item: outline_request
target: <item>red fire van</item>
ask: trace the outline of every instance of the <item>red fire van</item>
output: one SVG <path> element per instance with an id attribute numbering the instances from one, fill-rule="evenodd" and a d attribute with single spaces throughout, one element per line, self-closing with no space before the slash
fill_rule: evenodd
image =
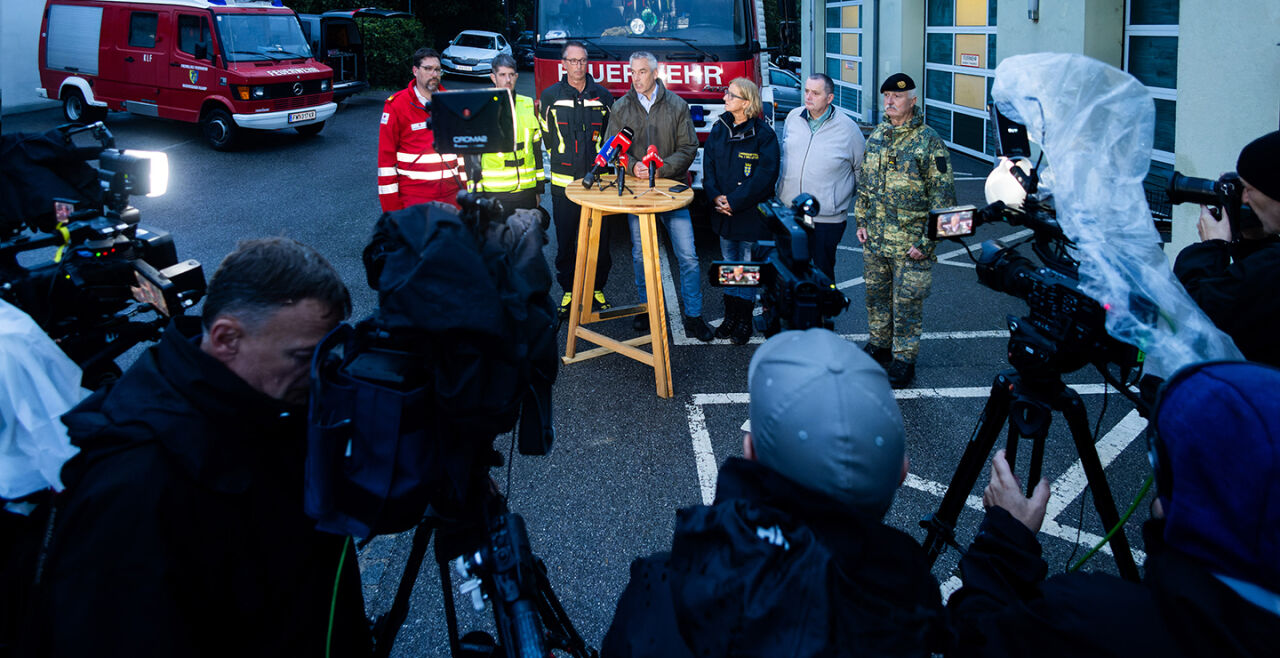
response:
<path id="1" fill-rule="evenodd" d="M 38 58 L 42 86 L 36 93 L 62 102 L 65 118 L 76 123 L 98 120 L 110 109 L 201 124 L 207 142 L 219 151 L 232 147 L 243 129 L 295 129 L 304 136 L 318 134 L 337 107 L 333 100 L 331 68 L 315 61 L 294 12 L 275 0 L 47 0 L 42 24 Z"/>

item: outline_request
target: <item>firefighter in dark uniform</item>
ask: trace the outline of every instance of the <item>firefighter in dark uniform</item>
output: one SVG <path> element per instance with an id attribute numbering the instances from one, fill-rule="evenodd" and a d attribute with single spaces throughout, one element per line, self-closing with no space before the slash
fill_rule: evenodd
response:
<path id="1" fill-rule="evenodd" d="M 954 180 L 947 148 L 934 129 L 926 125 L 916 106 L 915 84 L 909 76 L 899 73 L 890 76 L 879 89 L 884 97 L 884 117 L 868 138 L 860 173 L 854 213 L 859 241 L 864 244 L 864 273 L 870 340 L 864 349 L 887 369 L 892 387 L 906 387 L 913 378 L 922 330 L 922 306 L 931 289 L 935 242 L 928 239 L 925 228 L 929 209 L 955 206 Z"/>
<path id="2" fill-rule="evenodd" d="M 561 80 L 543 91 L 540 104 L 543 138 L 551 163 L 551 191 L 553 215 L 557 239 L 556 278 L 564 293 L 559 308 L 561 318 L 567 317 L 571 301 L 581 207 L 567 198 L 565 188 L 576 179 L 581 179 L 587 174 L 596 155 L 608 136 L 604 134 L 614 99 L 609 92 L 588 74 L 588 54 L 584 44 L 570 40 L 562 50 L 562 63 L 567 74 Z M 609 249 L 608 221 L 601 226 L 600 244 L 594 288 L 594 306 L 598 309 L 609 308 L 602 291 L 612 264 Z"/>

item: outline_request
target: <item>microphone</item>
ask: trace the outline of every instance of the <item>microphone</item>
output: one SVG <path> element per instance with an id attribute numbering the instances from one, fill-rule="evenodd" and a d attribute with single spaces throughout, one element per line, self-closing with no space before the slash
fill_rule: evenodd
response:
<path id="1" fill-rule="evenodd" d="M 625 152 L 619 154 L 618 159 L 618 164 L 622 167 L 624 171 L 629 169 L 630 164 L 628 154 Z"/>
<path id="2" fill-rule="evenodd" d="M 651 144 L 648 148 L 646 155 L 641 162 L 648 165 L 649 177 L 649 187 L 653 188 L 655 184 L 655 175 L 656 169 L 661 167 L 664 163 L 658 152 L 656 145 Z"/>
<path id="3" fill-rule="evenodd" d="M 623 127 L 618 134 L 604 144 L 594 161 L 592 168 L 583 179 L 583 187 L 589 189 L 597 177 L 621 151 L 625 153 L 630 146 L 634 133 L 630 127 Z"/>

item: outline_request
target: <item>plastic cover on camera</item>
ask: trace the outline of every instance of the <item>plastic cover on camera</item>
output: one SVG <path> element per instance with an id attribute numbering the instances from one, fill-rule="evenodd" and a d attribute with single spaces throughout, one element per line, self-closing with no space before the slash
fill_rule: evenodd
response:
<path id="1" fill-rule="evenodd" d="M 48 487 L 62 490 L 59 474 L 64 463 L 79 451 L 71 445 L 60 417 L 88 393 L 80 388 L 81 369 L 66 356 L 27 314 L 0 299 L 0 351 L 5 355 L 0 364 L 0 498 L 15 499 Z"/>
<path id="2" fill-rule="evenodd" d="M 1153 100 L 1144 86 L 1129 74 L 1081 54 L 1043 53 L 1010 57 L 998 65 L 991 95 L 1002 113 L 1027 126 L 1030 137 L 1041 145 L 1049 166 L 1041 173 L 1042 191 L 1052 191 L 1058 220 L 1065 234 L 1075 242 L 1082 291 L 1107 308 L 1106 328 L 1113 337 L 1136 346 L 1146 352 L 1146 373 L 1163 377 L 1188 364 L 1211 359 L 1243 359 L 1231 339 L 1213 325 L 1174 277 L 1154 226 L 1143 187 L 1151 159 L 1155 113 Z"/>

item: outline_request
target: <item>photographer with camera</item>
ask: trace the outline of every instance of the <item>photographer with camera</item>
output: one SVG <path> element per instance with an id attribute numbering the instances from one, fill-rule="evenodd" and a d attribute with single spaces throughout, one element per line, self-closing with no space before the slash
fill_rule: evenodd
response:
<path id="1" fill-rule="evenodd" d="M 1050 493 L 1048 482 L 1041 480 L 1027 499 L 1000 450 L 993 459 L 991 480 L 982 497 L 987 513 L 969 551 L 959 562 L 965 585 L 950 597 L 948 607 L 958 644 L 955 655 L 1008 656 L 1147 656 L 1275 655 L 1274 639 L 1280 631 L 1280 528 L 1280 404 L 1274 393 L 1280 385 L 1280 369 L 1254 363 L 1217 361 L 1191 365 L 1174 374 L 1160 390 L 1149 430 L 1149 456 L 1154 468 L 1158 496 L 1144 530 L 1147 559 L 1141 584 L 1105 574 L 1070 573 L 1045 580 L 1048 568 L 1035 535 L 1043 522 Z"/>
<path id="2" fill-rule="evenodd" d="M 935 242 L 925 234 L 928 209 L 955 206 L 955 190 L 948 149 L 935 130 L 924 123 L 922 113 L 916 109 L 915 82 L 902 72 L 889 76 L 881 86 L 885 114 L 868 139 L 861 167 L 854 216 L 858 224 L 856 236 L 864 246 L 864 271 L 867 315 L 870 337 L 865 350 L 888 371 L 892 387 L 905 388 L 913 380 L 922 327 L 922 307 L 931 289 Z"/>
<path id="3" fill-rule="evenodd" d="M 303 470 L 310 364 L 315 345 L 351 311 L 350 295 L 335 269 L 315 250 L 285 237 L 242 242 L 221 264 L 209 285 L 202 319 L 176 317 L 159 343 L 142 355 L 114 386 L 96 393 L 62 417 L 79 452 L 61 472 L 68 490 L 56 502 L 52 541 L 45 559 L 36 622 L 29 633 L 40 655 L 217 656 L 240 655 L 357 655 L 368 653 L 369 641 L 356 558 L 348 537 L 319 533 L 303 511 Z"/>
<path id="4" fill-rule="evenodd" d="M 706 656 L 927 655 L 941 650 L 942 611 L 938 586 L 915 539 L 881 521 L 908 470 L 902 417 L 883 370 L 855 346 L 826 329 L 778 333 L 757 350 L 749 366 L 750 428 L 743 438 L 744 458 L 728 458 L 719 472 L 715 504 L 678 510 L 672 550 L 637 560 L 602 647 L 603 656 Z"/>
<path id="5" fill-rule="evenodd" d="M 1280 283 L 1280 215 L 1280 171 L 1276 164 L 1280 159 L 1280 134 L 1279 130 L 1259 138 L 1244 147 L 1238 158 L 1237 171 L 1243 190 L 1241 199 L 1257 216 L 1260 226 L 1243 232 L 1241 240 L 1233 242 L 1231 223 L 1241 218 L 1228 216 L 1228 208 L 1222 208 L 1223 217 L 1217 218 L 1202 204 L 1198 227 L 1201 242 L 1183 249 L 1174 263 L 1174 273 L 1192 297 L 1214 324 L 1230 336 L 1247 359 L 1280 366 L 1280 343 L 1274 338 L 1274 327 L 1280 324 L 1280 301 L 1274 292 Z"/>

